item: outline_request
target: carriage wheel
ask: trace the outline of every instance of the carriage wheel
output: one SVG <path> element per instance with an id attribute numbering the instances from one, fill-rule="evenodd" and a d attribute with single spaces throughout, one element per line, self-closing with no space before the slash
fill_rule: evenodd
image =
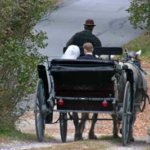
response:
<path id="1" fill-rule="evenodd" d="M 127 144 L 130 140 L 131 123 L 131 88 L 129 80 L 126 84 L 125 89 L 124 95 L 123 106 L 122 126 L 122 134 L 123 146 L 127 145 Z"/>
<path id="2" fill-rule="evenodd" d="M 40 79 L 37 84 L 37 91 L 35 103 L 35 111 L 34 109 L 35 117 L 35 122 L 36 134 L 39 142 L 42 142 L 44 139 L 45 123 L 45 119 L 44 114 L 42 111 L 42 107 L 45 102 L 45 97 L 44 88 L 43 81 Z"/>
<path id="3" fill-rule="evenodd" d="M 60 113 L 60 130 L 61 138 L 62 142 L 66 142 L 67 132 L 67 113 Z"/>

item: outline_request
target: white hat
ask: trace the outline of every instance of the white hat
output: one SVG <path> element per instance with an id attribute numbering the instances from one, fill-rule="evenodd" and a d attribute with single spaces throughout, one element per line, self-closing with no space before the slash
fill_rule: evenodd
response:
<path id="1" fill-rule="evenodd" d="M 70 47 L 69 45 L 62 57 L 62 59 L 77 59 L 78 56 L 79 58 L 80 54 L 80 50 L 78 46 L 74 45 L 70 45 Z"/>

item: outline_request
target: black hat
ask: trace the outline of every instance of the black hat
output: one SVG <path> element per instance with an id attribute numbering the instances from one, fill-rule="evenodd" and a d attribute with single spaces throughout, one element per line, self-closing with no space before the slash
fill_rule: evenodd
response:
<path id="1" fill-rule="evenodd" d="M 92 19 L 88 19 L 86 20 L 84 25 L 89 26 L 97 26 L 94 24 L 94 20 Z"/>

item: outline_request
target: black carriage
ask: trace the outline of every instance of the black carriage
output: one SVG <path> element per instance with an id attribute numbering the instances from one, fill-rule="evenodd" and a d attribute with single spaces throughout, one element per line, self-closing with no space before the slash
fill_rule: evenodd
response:
<path id="1" fill-rule="evenodd" d="M 130 135 L 132 123 L 132 115 L 134 110 L 134 106 L 140 106 L 140 103 L 135 103 L 133 99 L 134 95 L 134 83 L 133 74 L 132 70 L 127 67 L 127 65 L 120 65 L 118 61 L 110 59 L 110 57 L 106 60 L 70 60 L 54 59 L 48 62 L 48 69 L 43 65 L 38 65 L 38 70 L 39 80 L 37 86 L 37 95 L 35 105 L 35 119 L 36 131 L 37 137 L 39 141 L 43 141 L 44 137 L 45 124 L 49 124 L 53 123 L 53 112 L 59 112 L 60 114 L 59 120 L 60 126 L 60 131 L 62 142 L 66 142 L 67 132 L 67 121 L 72 118 L 67 114 L 74 112 L 79 112 L 102 113 L 113 114 L 116 121 L 120 120 L 120 115 L 122 122 L 122 137 L 123 145 L 126 145 L 130 140 Z M 99 48 L 93 52 L 98 55 L 122 55 L 122 48 Z M 120 85 L 124 85 L 121 91 L 118 89 L 122 86 Z M 121 79 L 124 83 L 120 84 Z M 120 93 L 119 92 L 122 92 L 122 97 Z"/>

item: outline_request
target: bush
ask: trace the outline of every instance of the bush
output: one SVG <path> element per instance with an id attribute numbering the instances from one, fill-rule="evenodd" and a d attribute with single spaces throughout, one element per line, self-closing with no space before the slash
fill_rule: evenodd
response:
<path id="1" fill-rule="evenodd" d="M 132 0 L 131 3 L 131 4 L 128 10 L 130 14 L 130 15 L 129 19 L 131 23 L 135 28 L 139 27 L 139 28 L 148 30 L 150 33 L 150 0 L 142 0 L 144 1 L 138 0 Z"/>
<path id="2" fill-rule="evenodd" d="M 1 0 L 0 3 L 0 43 L 0 103 L 0 123 L 5 122 L 9 122 L 13 123 L 18 118 L 12 115 L 16 105 L 25 95 L 32 92 L 34 88 L 33 88 L 36 82 L 36 72 L 35 74 L 37 64 L 43 61 L 43 57 L 37 52 L 38 48 L 45 48 L 46 44 L 44 41 L 47 37 L 45 33 L 41 31 L 34 31 L 33 29 L 36 24 L 42 16 L 46 13 L 48 9 L 52 8 L 55 1 L 53 0 L 35 0 L 37 1 L 31 0 Z"/>

